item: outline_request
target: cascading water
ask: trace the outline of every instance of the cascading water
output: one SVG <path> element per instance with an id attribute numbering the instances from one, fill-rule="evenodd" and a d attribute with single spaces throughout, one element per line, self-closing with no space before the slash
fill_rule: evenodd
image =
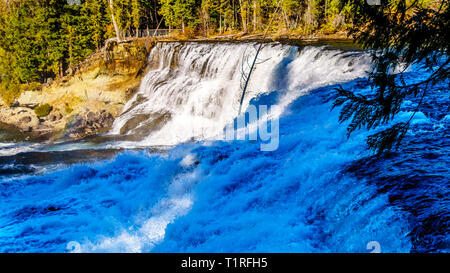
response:
<path id="1" fill-rule="evenodd" d="M 151 69 L 143 80 L 138 92 L 127 104 L 123 114 L 115 121 L 111 134 L 126 134 L 138 136 L 140 146 L 173 145 L 190 140 L 219 139 L 225 126 L 237 116 L 242 92 L 241 85 L 242 74 L 245 73 L 246 57 L 251 58 L 256 44 L 243 43 L 239 44 L 226 43 L 216 44 L 192 43 L 181 44 L 177 43 L 159 43 L 151 52 L 149 59 Z M 350 80 L 364 76 L 369 66 L 369 58 L 362 53 L 351 52 L 347 53 L 322 47 L 308 47 L 301 49 L 291 46 L 274 43 L 264 46 L 258 58 L 259 62 L 250 79 L 247 93 L 243 103 L 243 110 L 249 105 L 251 99 L 275 90 L 287 93 L 275 104 L 283 108 L 299 96 L 317 87 Z"/>
<path id="2" fill-rule="evenodd" d="M 101 252 L 366 252 L 368 242 L 377 242 L 383 252 L 449 251 L 448 148 L 448 99 L 446 85 L 433 89 L 424 109 L 414 116 L 411 129 L 405 140 L 408 148 L 384 157 L 374 157 L 366 150 L 365 138 L 369 134 L 361 129 L 347 140 L 345 124 L 338 123 L 338 110 L 330 111 L 335 87 L 339 84 L 353 90 L 370 90 L 366 77 L 371 64 L 368 54 L 360 51 L 334 49 L 327 46 L 298 47 L 271 43 L 264 46 L 249 85 L 243 108 L 253 105 L 277 105 L 279 110 L 279 148 L 266 153 L 260 150 L 260 141 L 223 141 L 223 129 L 237 117 L 241 92 L 242 61 L 255 44 L 249 43 L 159 43 L 150 53 L 149 70 L 136 95 L 128 102 L 110 134 L 126 137 L 104 143 L 73 143 L 57 145 L 40 145 L 38 151 L 31 145 L 25 145 L 27 153 L 19 153 L 8 143 L 6 152 L 0 155 L 0 252 L 57 252 L 68 251 Z M 70 157 L 76 159 L 88 155 L 95 161 L 87 163 L 61 162 L 55 167 L 51 160 Z M 416 102 L 413 98 L 403 106 L 398 119 L 407 121 Z M 407 73 L 409 78 L 417 80 L 426 75 L 416 67 Z M 16 175 L 18 163 L 36 168 Z M 113 149 L 119 147 L 131 149 L 114 156 Z M 154 148 L 161 145 L 169 147 L 163 151 Z"/>

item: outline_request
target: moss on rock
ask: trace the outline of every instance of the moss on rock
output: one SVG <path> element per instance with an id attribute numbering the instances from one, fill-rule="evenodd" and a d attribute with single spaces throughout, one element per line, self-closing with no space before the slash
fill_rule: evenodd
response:
<path id="1" fill-rule="evenodd" d="M 47 103 L 40 105 L 34 109 L 35 114 L 39 117 L 44 117 L 48 115 L 49 115 L 53 108 Z"/>

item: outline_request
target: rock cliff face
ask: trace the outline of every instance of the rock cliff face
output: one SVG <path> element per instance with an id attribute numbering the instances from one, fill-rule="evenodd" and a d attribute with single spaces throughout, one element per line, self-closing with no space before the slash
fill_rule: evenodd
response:
<path id="1" fill-rule="evenodd" d="M 24 91 L 18 99 L 9 106 L 0 105 L 0 122 L 15 127 L 25 134 L 29 134 L 32 138 L 56 140 L 61 138 L 78 139 L 90 135 L 103 133 L 109 130 L 115 119 L 121 112 L 124 105 L 137 89 L 147 66 L 147 57 L 155 42 L 147 40 L 134 40 L 120 43 L 110 40 L 102 50 L 90 57 L 83 63 L 71 69 L 68 76 L 45 86 L 39 91 Z M 52 110 L 45 116 L 38 117 L 34 110 L 38 105 L 49 104 Z"/>

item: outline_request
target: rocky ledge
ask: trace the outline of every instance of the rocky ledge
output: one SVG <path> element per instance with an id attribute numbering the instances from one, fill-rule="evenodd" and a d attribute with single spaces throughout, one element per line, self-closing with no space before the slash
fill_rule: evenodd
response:
<path id="1" fill-rule="evenodd" d="M 77 139 L 92 135 L 104 133 L 109 130 L 113 124 L 115 117 L 104 109 L 99 112 L 87 111 L 82 114 L 82 113 L 77 114 L 73 119 L 69 125 L 67 132 L 65 136 L 73 139 Z"/>
<path id="2" fill-rule="evenodd" d="M 120 43 L 110 40 L 103 49 L 89 58 L 83 63 L 70 69 L 66 77 L 42 86 L 37 90 L 24 91 L 10 106 L 0 105 L 0 123 L 15 127 L 30 138 L 42 140 L 71 139 L 79 139 L 91 135 L 99 134 L 109 131 L 115 119 L 122 111 L 123 106 L 135 93 L 146 70 L 148 55 L 155 41 L 138 39 Z M 44 105 L 48 108 L 43 114 L 35 108 Z"/>

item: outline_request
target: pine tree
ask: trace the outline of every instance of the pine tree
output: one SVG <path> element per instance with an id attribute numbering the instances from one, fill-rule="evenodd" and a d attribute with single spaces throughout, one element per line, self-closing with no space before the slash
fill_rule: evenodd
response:
<path id="1" fill-rule="evenodd" d="M 107 27 L 111 22 L 109 14 L 109 3 L 104 0 L 88 0 L 83 3 L 82 16 L 86 18 L 87 30 L 91 38 L 93 43 L 98 50 L 102 47 L 105 40 L 108 36 Z"/>
<path id="2" fill-rule="evenodd" d="M 141 12 L 142 6 L 140 2 L 142 2 L 139 0 L 132 0 L 132 10 L 131 14 L 132 24 L 135 29 L 136 33 L 136 37 L 139 37 L 139 30 L 140 26 Z"/>
<path id="3" fill-rule="evenodd" d="M 441 1 L 435 5 L 426 5 L 420 2 L 414 2 L 410 4 L 403 0 L 383 4 L 379 6 L 370 6 L 364 2 L 355 0 L 349 2 L 355 15 L 355 25 L 351 33 L 363 47 L 372 49 L 375 66 L 369 78 L 373 87 L 372 95 L 361 95 L 340 87 L 334 105 L 341 106 L 340 122 L 349 120 L 348 135 L 360 128 L 373 129 L 383 125 L 388 125 L 400 111 L 401 104 L 407 97 L 420 97 L 419 101 L 414 112 L 408 121 L 397 123 L 368 137 L 367 141 L 369 148 L 379 153 L 398 147 L 404 137 L 415 114 L 420 108 L 428 89 L 440 82 L 450 81 L 450 38 L 449 34 L 450 12 L 448 1 Z M 394 72 L 401 65 L 403 71 L 413 64 L 419 64 L 431 74 L 427 79 L 419 82 L 406 84 L 402 73 Z"/>
<path id="4" fill-rule="evenodd" d="M 196 0 L 160 0 L 161 6 L 160 14 L 164 17 L 166 24 L 171 27 L 180 27 L 184 33 L 186 26 L 196 26 L 199 22 L 197 15 L 197 10 L 198 4 Z"/>

